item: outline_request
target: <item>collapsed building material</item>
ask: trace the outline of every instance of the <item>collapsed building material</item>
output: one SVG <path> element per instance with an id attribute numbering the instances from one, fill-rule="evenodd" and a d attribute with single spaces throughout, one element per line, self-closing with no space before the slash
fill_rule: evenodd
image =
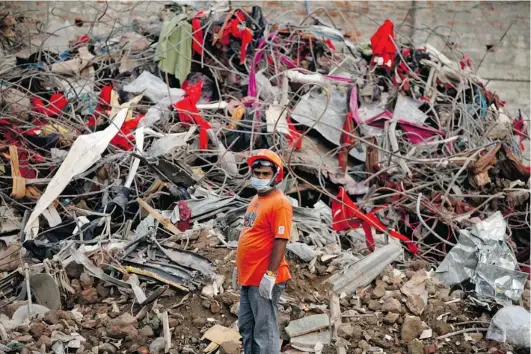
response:
<path id="1" fill-rule="evenodd" d="M 278 185 L 292 203 L 294 224 L 288 249 L 293 278 L 280 302 L 280 315 L 293 348 L 324 353 L 333 344 L 339 352 L 494 352 L 481 337 L 499 303 L 505 306 L 528 297 L 529 251 L 529 170 L 524 161 L 529 136 L 526 112 L 513 113 L 477 74 L 472 61 L 449 45 L 443 52 L 428 43 L 416 47 L 389 19 L 372 35 L 370 43 L 356 41 L 311 13 L 299 24 L 281 22 L 282 16 L 267 17 L 258 6 L 238 8 L 217 3 L 206 11 L 196 11 L 187 5 L 139 2 L 114 11 L 118 3 L 92 4 L 90 22 L 78 16 L 72 24 L 61 6 L 54 6 L 42 28 L 14 3 L 0 9 L 2 94 L 0 100 L 0 270 L 8 273 L 0 280 L 1 306 L 19 322 L 0 316 L 0 350 L 106 352 L 239 352 L 240 338 L 234 324 L 238 310 L 238 289 L 226 291 L 246 207 L 252 195 L 246 158 L 257 149 L 268 148 L 281 154 L 286 179 Z M 133 17 L 125 27 L 112 17 L 127 11 Z M 319 286 L 323 280 L 333 288 L 332 294 L 324 294 Z M 44 315 L 40 323 L 31 319 L 36 311 Z M 145 4 L 148 10 L 137 17 L 134 12 Z M 446 286 L 459 284 L 465 289 L 452 291 Z M 432 35 L 448 42 L 446 36 L 433 31 Z M 468 280 L 476 286 L 469 292 Z M 476 313 L 479 304 L 486 313 Z"/>
<path id="2" fill-rule="evenodd" d="M 505 342 L 524 348 L 529 348 L 531 345 L 531 339 L 530 334 L 531 328 L 530 317 L 530 313 L 522 307 L 516 306 L 508 306 L 499 310 L 493 318 L 486 335 L 488 339 L 494 340 L 505 343 Z"/>
<path id="3" fill-rule="evenodd" d="M 316 348 L 322 348 L 323 345 L 327 345 L 331 343 L 331 334 L 328 330 L 323 332 L 312 333 L 296 337 L 291 339 L 290 343 L 292 347 L 302 351 L 309 352 L 317 352 Z"/>
<path id="4" fill-rule="evenodd" d="M 528 274 L 516 271 L 517 263 L 515 256 L 505 241 L 506 223 L 499 210 L 488 218 L 473 225 L 470 230 L 460 230 L 461 234 L 457 245 L 451 250 L 437 269 L 436 276 L 447 285 L 455 285 L 469 279 L 476 284 L 476 292 L 478 296 L 488 297 L 507 305 L 521 297 Z"/>
<path id="5" fill-rule="evenodd" d="M 373 252 L 358 262 L 353 264 L 342 272 L 337 273 L 328 278 L 325 282 L 331 284 L 333 291 L 338 294 L 344 293 L 348 294 L 354 292 L 357 288 L 365 286 L 372 282 L 383 270 L 387 266 L 392 262 L 398 259 L 403 253 L 402 248 L 399 243 L 391 242 L 388 245 L 378 248 Z"/>
<path id="6" fill-rule="evenodd" d="M 303 319 L 292 321 L 290 323 L 285 329 L 287 333 L 291 338 L 299 336 L 313 332 L 330 326 L 330 317 L 326 314 L 319 314 L 321 315 L 316 315 L 304 317 Z"/>

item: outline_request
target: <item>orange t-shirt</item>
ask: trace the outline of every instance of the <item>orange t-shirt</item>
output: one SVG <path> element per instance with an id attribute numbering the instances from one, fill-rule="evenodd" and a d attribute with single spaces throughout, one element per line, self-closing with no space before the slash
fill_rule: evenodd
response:
<path id="1" fill-rule="evenodd" d="M 263 276 L 267 271 L 275 238 L 289 239 L 292 225 L 292 217 L 293 213 L 292 206 L 289 200 L 285 197 L 281 191 L 278 190 L 267 196 L 260 196 L 256 195 L 252 200 L 246 211 L 244 219 L 244 227 L 241 232 L 238 245 L 237 254 L 238 283 L 242 286 L 259 286 L 261 280 Z M 284 256 L 282 260 L 277 272 L 276 283 L 283 283 L 291 278 L 288 265 Z"/>

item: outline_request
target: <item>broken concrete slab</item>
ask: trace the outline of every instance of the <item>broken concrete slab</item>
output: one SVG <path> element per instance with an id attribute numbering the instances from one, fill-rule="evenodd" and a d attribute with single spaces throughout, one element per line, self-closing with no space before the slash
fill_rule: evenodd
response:
<path id="1" fill-rule="evenodd" d="M 288 243 L 287 246 L 287 250 L 293 253 L 299 257 L 299 258 L 305 262 L 310 262 L 317 254 L 312 247 L 304 243 L 298 242 L 294 242 L 292 243 Z"/>
<path id="2" fill-rule="evenodd" d="M 388 245 L 378 248 L 361 260 L 350 267 L 344 274 L 338 273 L 331 276 L 324 282 L 332 284 L 334 292 L 338 294 L 343 293 L 349 294 L 353 292 L 358 288 L 370 284 L 385 268 L 389 264 L 400 257 L 403 254 L 402 247 L 398 242 L 390 242 Z"/>
<path id="3" fill-rule="evenodd" d="M 311 353 L 315 352 L 315 348 L 318 343 L 325 345 L 329 345 L 331 342 L 331 333 L 329 330 L 327 331 L 312 333 L 296 337 L 291 339 L 290 343 L 293 348 L 303 351 L 311 352 Z"/>
<path id="4" fill-rule="evenodd" d="M 307 316 L 299 320 L 291 321 L 285 329 L 287 333 L 291 338 L 317 331 L 321 329 L 326 328 L 330 326 L 330 317 L 326 314 L 318 314 L 316 315 Z"/>
<path id="5" fill-rule="evenodd" d="M 400 289 L 402 293 L 408 297 L 414 295 L 418 295 L 423 301 L 425 306 L 427 305 L 428 291 L 426 287 L 428 279 L 428 276 L 425 270 L 420 270 L 415 272 L 411 279 L 406 282 Z"/>

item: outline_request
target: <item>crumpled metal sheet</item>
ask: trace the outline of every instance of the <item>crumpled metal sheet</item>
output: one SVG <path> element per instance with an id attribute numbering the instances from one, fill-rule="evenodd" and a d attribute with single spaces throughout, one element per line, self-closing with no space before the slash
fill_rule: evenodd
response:
<path id="1" fill-rule="evenodd" d="M 500 304 L 507 305 L 519 299 L 523 291 L 527 274 L 516 270 L 517 262 L 514 254 L 505 241 L 506 222 L 499 211 L 486 219 L 475 224 L 468 230 L 460 230 L 460 236 L 458 242 L 447 255 L 436 271 L 436 277 L 449 287 L 469 279 L 476 285 L 475 289 L 477 296 L 491 298 Z"/>
<path id="2" fill-rule="evenodd" d="M 213 195 L 209 195 L 205 198 L 197 199 L 193 199 L 187 200 L 187 205 L 192 209 L 192 213 L 191 222 L 197 222 L 201 221 L 221 212 L 232 211 L 239 208 L 246 208 L 247 205 L 238 198 L 234 197 L 221 198 Z"/>
<path id="3" fill-rule="evenodd" d="M 323 247 L 330 243 L 338 243 L 339 239 L 336 233 L 332 231 L 330 231 L 327 225 L 331 225 L 331 208 L 325 204 L 321 200 L 312 208 L 293 207 L 293 222 L 297 224 L 298 229 L 314 236 L 312 239 L 315 244 L 316 240 L 318 246 Z"/>
<path id="4" fill-rule="evenodd" d="M 312 127 L 316 130 L 325 138 L 329 141 L 338 146 L 340 145 L 340 137 L 345 121 L 348 108 L 348 96 L 346 91 L 333 87 L 329 87 L 325 93 L 315 89 L 302 96 L 300 101 L 295 107 L 291 115 L 292 119 L 308 127 Z M 354 147 L 349 153 L 352 156 L 361 161 L 365 162 L 365 150 L 359 151 Z M 359 146 L 363 149 L 365 146 Z"/>

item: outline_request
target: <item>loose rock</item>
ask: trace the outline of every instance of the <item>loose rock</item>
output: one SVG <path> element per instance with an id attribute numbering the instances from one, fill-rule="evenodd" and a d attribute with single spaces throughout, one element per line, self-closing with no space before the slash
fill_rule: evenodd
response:
<path id="1" fill-rule="evenodd" d="M 423 299 L 418 295 L 416 294 L 412 294 L 414 295 L 409 295 L 407 298 L 406 305 L 411 312 L 416 315 L 421 315 L 424 310 L 425 306 Z"/>
<path id="2" fill-rule="evenodd" d="M 84 266 L 75 262 L 70 262 L 65 268 L 66 273 L 69 279 L 80 279 L 80 277 L 84 270 Z"/>
<path id="3" fill-rule="evenodd" d="M 239 310 L 240 302 L 238 302 L 234 303 L 230 308 L 230 311 L 233 315 L 238 316 Z"/>
<path id="4" fill-rule="evenodd" d="M 234 341 L 229 341 L 222 343 L 220 347 L 220 354 L 240 354 L 241 350 L 241 346 L 239 340 L 238 342 Z"/>
<path id="5" fill-rule="evenodd" d="M 436 353 L 438 349 L 436 344 L 432 343 L 424 347 L 424 354 L 432 354 Z"/>
<path id="6" fill-rule="evenodd" d="M 419 337 L 422 332 L 423 332 L 423 328 L 422 323 L 419 317 L 413 316 L 406 316 L 402 325 L 401 331 L 401 335 L 402 341 L 407 344 L 414 339 Z"/>
<path id="7" fill-rule="evenodd" d="M 224 305 L 230 306 L 235 303 L 239 301 L 239 296 L 231 292 L 225 292 L 219 296 L 219 298 Z"/>
<path id="8" fill-rule="evenodd" d="M 354 327 L 349 323 L 341 323 L 338 327 L 337 334 L 339 337 L 347 339 L 351 339 L 353 337 L 354 333 Z"/>
<path id="9" fill-rule="evenodd" d="M 110 292 L 109 288 L 105 287 L 102 283 L 99 283 L 96 287 L 97 294 L 101 297 L 99 298 L 105 299 L 110 296 Z"/>
<path id="10" fill-rule="evenodd" d="M 374 299 L 378 299 L 385 295 L 386 292 L 385 287 L 379 286 L 378 286 L 374 288 L 371 294 L 371 297 Z"/>
<path id="11" fill-rule="evenodd" d="M 44 344 L 46 348 L 47 349 L 51 348 L 52 345 L 51 338 L 45 335 L 42 335 L 37 342 L 36 345 L 39 348 Z"/>
<path id="12" fill-rule="evenodd" d="M 85 289 L 92 287 L 94 283 L 94 278 L 86 273 L 84 272 L 82 273 L 81 274 L 79 280 L 82 287 Z"/>
<path id="13" fill-rule="evenodd" d="M 117 349 L 115 346 L 109 343 L 104 343 L 98 346 L 98 353 L 101 354 L 105 353 L 112 354 L 116 353 Z"/>
<path id="14" fill-rule="evenodd" d="M 54 325 L 55 324 L 59 323 L 59 320 L 58 311 L 52 310 L 44 314 L 43 319 L 46 323 Z"/>
<path id="15" fill-rule="evenodd" d="M 481 341 L 483 338 L 483 334 L 481 333 L 475 333 L 471 332 L 473 333 L 467 333 L 468 335 L 472 340 L 472 341 L 477 342 Z"/>
<path id="16" fill-rule="evenodd" d="M 221 310 L 220 304 L 215 301 L 214 300 L 211 304 L 210 309 L 213 314 L 216 314 L 220 312 Z"/>
<path id="17" fill-rule="evenodd" d="M 417 339 L 413 339 L 408 345 L 408 354 L 424 354 L 424 347 L 423 342 Z"/>
<path id="18" fill-rule="evenodd" d="M 451 325 L 441 320 L 436 320 L 433 327 L 434 331 L 439 335 L 444 335 L 453 331 Z"/>
<path id="19" fill-rule="evenodd" d="M 82 291 L 80 295 L 80 299 L 81 303 L 86 304 L 93 304 L 97 302 L 98 300 L 98 294 L 96 290 L 96 289 L 91 287 L 86 289 Z"/>
<path id="20" fill-rule="evenodd" d="M 381 306 L 378 300 L 371 300 L 369 303 L 368 308 L 373 311 L 377 311 L 379 310 Z"/>
<path id="21" fill-rule="evenodd" d="M 128 336 L 133 337 L 138 335 L 138 331 L 137 329 L 138 323 L 135 317 L 134 317 L 128 313 L 123 313 L 123 314 L 114 319 L 110 320 L 107 325 L 108 335 L 113 338 L 124 338 Z"/>
<path id="22" fill-rule="evenodd" d="M 401 303 L 396 299 L 391 297 L 386 299 L 380 309 L 384 312 L 389 312 L 400 313 L 401 309 Z"/>
<path id="23" fill-rule="evenodd" d="M 154 337 L 154 332 L 151 326 L 147 325 L 143 327 L 140 329 L 139 334 L 145 337 L 149 337 L 148 338 Z"/>
<path id="24" fill-rule="evenodd" d="M 470 353 L 472 350 L 472 345 L 468 342 L 463 340 L 463 342 L 462 340 L 458 346 L 459 352 L 460 353 Z"/>
<path id="25" fill-rule="evenodd" d="M 390 325 L 395 323 L 400 316 L 398 313 L 389 312 L 385 317 L 384 316 L 383 322 Z"/>
<path id="26" fill-rule="evenodd" d="M 358 348 L 363 349 L 361 350 L 365 350 L 370 347 L 370 346 L 368 342 L 364 340 L 360 340 L 358 343 Z"/>
<path id="27" fill-rule="evenodd" d="M 201 328 L 206 325 L 206 319 L 198 317 L 194 319 L 193 322 L 194 327 L 199 328 Z"/>
<path id="28" fill-rule="evenodd" d="M 32 335 L 34 339 L 38 339 L 43 335 L 46 330 L 47 329 L 45 324 L 42 322 L 34 322 L 30 324 L 29 331 L 31 335 Z"/>
<path id="29" fill-rule="evenodd" d="M 28 343 L 32 341 L 33 339 L 34 338 L 30 335 L 22 335 L 24 336 L 19 336 L 14 338 L 14 340 L 23 343 Z"/>
<path id="30" fill-rule="evenodd" d="M 383 338 L 375 337 L 376 338 L 371 338 L 371 342 L 375 345 L 382 348 L 387 349 L 393 347 L 393 342 L 387 340 Z"/>
<path id="31" fill-rule="evenodd" d="M 164 338 L 165 337 L 158 337 L 150 344 L 149 349 L 149 353 L 152 354 L 157 354 L 164 351 L 165 346 L 166 342 Z"/>

